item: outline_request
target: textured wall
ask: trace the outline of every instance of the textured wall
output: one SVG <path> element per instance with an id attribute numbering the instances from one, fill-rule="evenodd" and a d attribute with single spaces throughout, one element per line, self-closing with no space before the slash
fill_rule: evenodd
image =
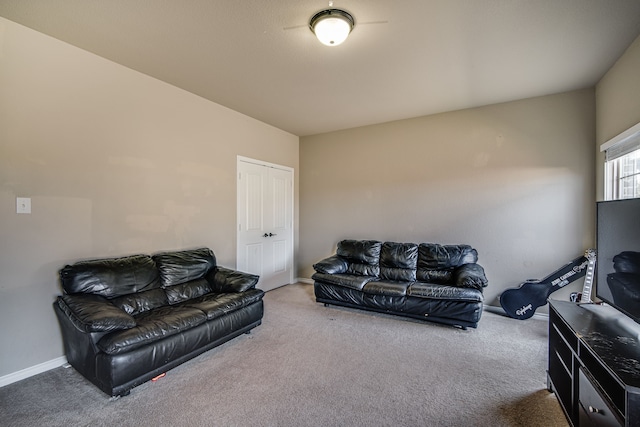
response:
<path id="1" fill-rule="evenodd" d="M 240 155 L 295 168 L 297 178 L 299 138 L 164 83 L 1 18 L 0 20 L 0 227 L 0 377 L 64 355 L 60 335 L 51 305 L 59 291 L 57 269 L 81 258 L 113 256 L 203 246 L 212 247 L 222 265 L 234 267 L 236 254 L 236 156 Z M 32 215 L 16 215 L 16 197 L 32 198 Z"/>
<path id="2" fill-rule="evenodd" d="M 408 242 L 468 243 L 478 249 L 481 264 L 485 267 L 490 283 L 485 293 L 487 304 L 498 304 L 497 296 L 506 288 L 515 287 L 528 278 L 542 278 L 592 247 L 594 238 L 594 90 L 588 89 L 561 94 L 394 122 L 302 138 L 300 144 L 301 225 L 300 234 L 299 272 L 301 277 L 311 277 L 313 263 L 333 253 L 337 241 L 346 238 L 386 240 Z M 571 290 L 568 286 L 553 296 L 560 297 Z"/>

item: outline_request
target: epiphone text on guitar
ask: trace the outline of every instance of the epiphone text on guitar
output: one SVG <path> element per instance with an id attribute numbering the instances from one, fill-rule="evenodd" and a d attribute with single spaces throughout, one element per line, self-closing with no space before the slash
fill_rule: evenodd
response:
<path id="1" fill-rule="evenodd" d="M 528 310 L 533 310 L 532 304 L 527 304 L 520 309 L 515 311 L 516 315 L 521 316 L 525 314 Z"/>

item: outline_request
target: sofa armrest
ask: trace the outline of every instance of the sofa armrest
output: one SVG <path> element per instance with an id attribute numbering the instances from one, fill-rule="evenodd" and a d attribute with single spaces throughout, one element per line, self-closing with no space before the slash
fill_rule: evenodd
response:
<path id="1" fill-rule="evenodd" d="M 335 255 L 324 259 L 313 265 L 314 270 L 319 273 L 330 274 L 337 274 L 346 273 L 348 268 L 348 262 L 343 258 L 337 255 Z"/>
<path id="2" fill-rule="evenodd" d="M 467 263 L 469 264 L 464 264 L 454 269 L 453 276 L 453 282 L 456 287 L 472 288 L 481 290 L 489 284 L 485 274 L 483 267 L 475 263 Z"/>
<path id="3" fill-rule="evenodd" d="M 87 333 L 94 332 L 107 332 L 117 330 L 129 329 L 137 325 L 134 318 L 121 309 L 115 306 L 108 300 L 102 296 L 91 294 L 75 294 L 73 295 L 65 295 L 58 297 L 57 303 L 60 308 L 72 322 L 76 328 Z"/>
<path id="4" fill-rule="evenodd" d="M 219 292 L 240 293 L 255 288 L 259 280 L 259 276 L 222 267 L 217 267 L 208 274 L 207 278 L 214 292 Z"/>

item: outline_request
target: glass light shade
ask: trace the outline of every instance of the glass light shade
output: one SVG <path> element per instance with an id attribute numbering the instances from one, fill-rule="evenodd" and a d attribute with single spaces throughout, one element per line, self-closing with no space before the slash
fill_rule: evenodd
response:
<path id="1" fill-rule="evenodd" d="M 312 17 L 309 24 L 310 27 L 320 42 L 328 46 L 336 46 L 345 41 L 353 28 L 355 23 L 352 15 L 345 11 L 340 9 L 327 9 L 319 12 Z"/>
<path id="2" fill-rule="evenodd" d="M 317 22 L 314 27 L 314 33 L 320 42 L 328 46 L 335 46 L 340 44 L 346 40 L 351 30 L 350 24 L 341 17 L 327 17 Z"/>

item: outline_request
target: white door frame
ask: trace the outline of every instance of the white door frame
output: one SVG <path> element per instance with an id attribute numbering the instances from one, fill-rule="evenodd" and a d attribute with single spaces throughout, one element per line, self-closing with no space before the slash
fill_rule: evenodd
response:
<path id="1" fill-rule="evenodd" d="M 249 163 L 267 167 L 291 172 L 292 176 L 292 199 L 290 215 L 291 215 L 291 219 L 290 236 L 288 236 L 291 240 L 291 270 L 289 276 L 289 283 L 294 283 L 295 253 L 295 241 L 294 237 L 295 222 L 295 218 L 294 214 L 295 210 L 295 169 L 291 167 L 285 166 L 264 161 L 237 155 L 236 172 L 236 267 L 237 269 L 239 257 L 244 256 L 244 252 L 240 250 L 239 237 L 239 231 L 240 223 L 239 219 L 240 211 L 240 207 L 238 181 L 240 166 L 240 162 Z"/>

